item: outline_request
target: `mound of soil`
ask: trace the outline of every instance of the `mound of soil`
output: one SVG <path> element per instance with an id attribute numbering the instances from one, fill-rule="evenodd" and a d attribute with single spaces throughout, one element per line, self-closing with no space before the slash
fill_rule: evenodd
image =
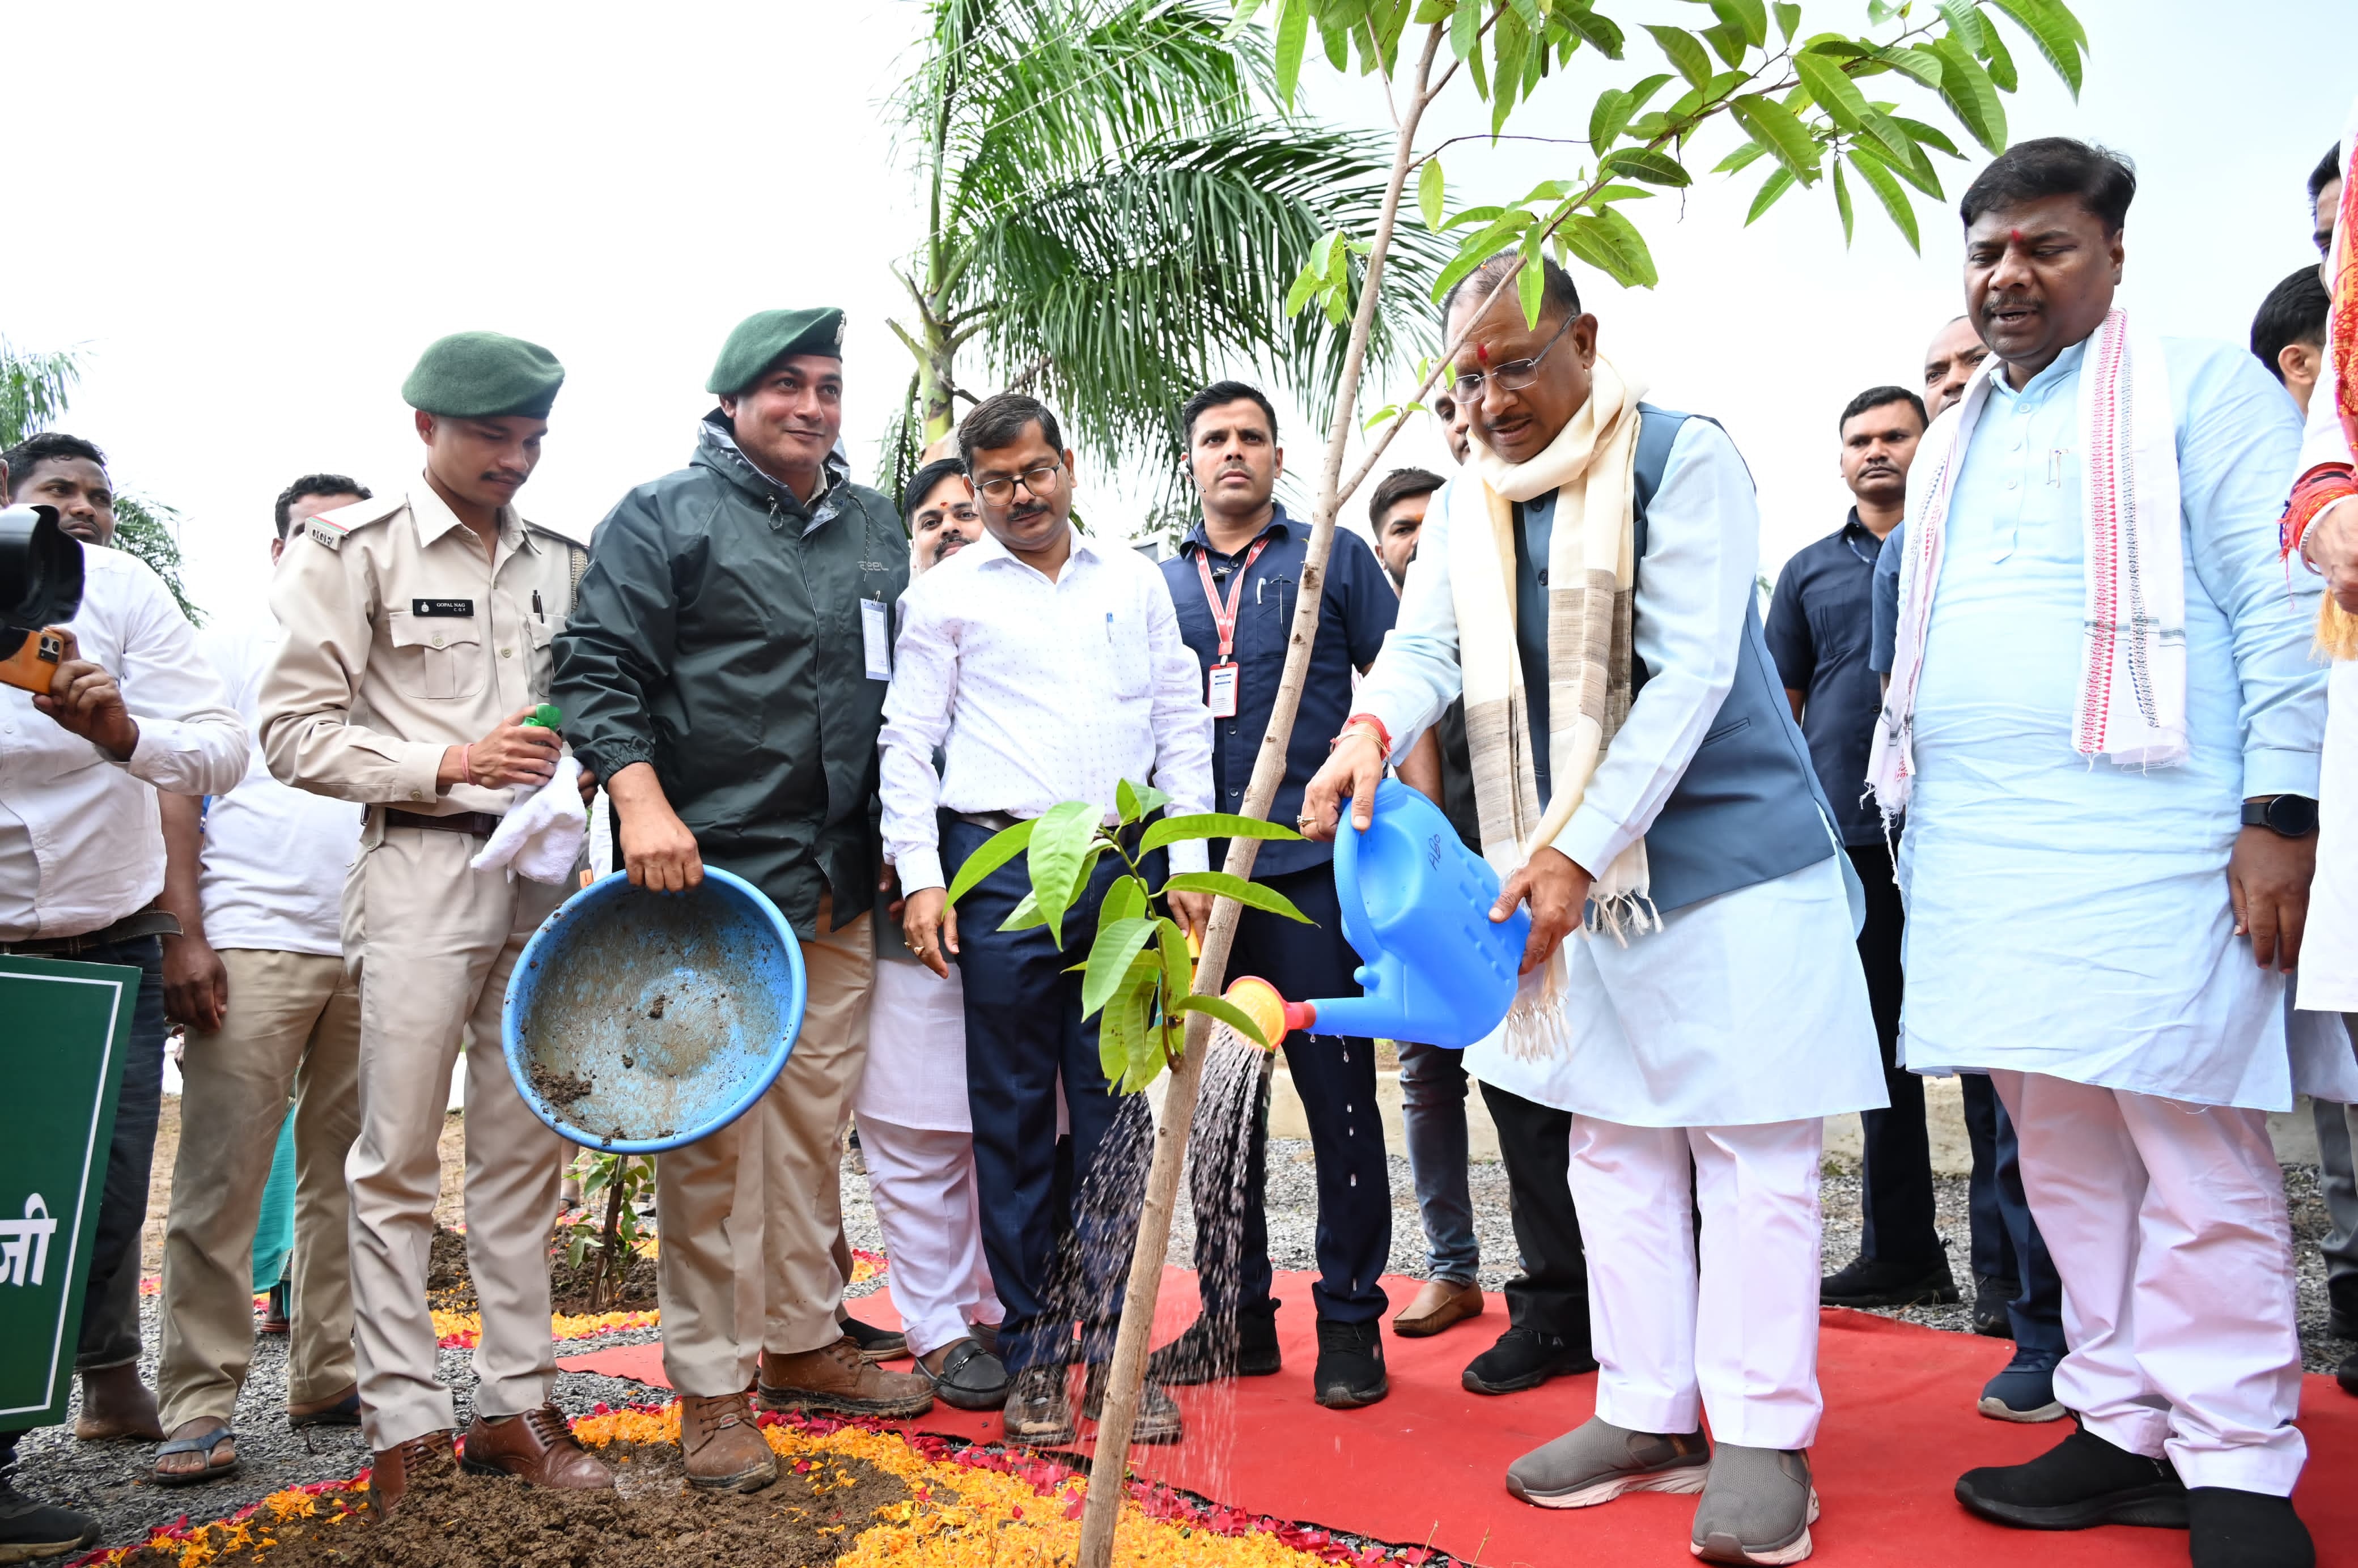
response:
<path id="1" fill-rule="evenodd" d="M 753 1495 L 691 1491 L 686 1485 L 676 1448 L 616 1446 L 598 1451 L 618 1472 L 613 1491 L 568 1492 L 530 1487 L 516 1480 L 461 1474 L 453 1464 L 413 1477 L 400 1510 L 383 1526 L 362 1512 L 337 1523 L 294 1519 L 253 1534 L 275 1534 L 278 1543 L 266 1555 L 272 1568 L 824 1568 L 847 1552 L 880 1508 L 907 1499 L 903 1482 L 859 1460 L 831 1457 L 802 1476 L 783 1465 L 777 1483 Z M 125 1568 L 180 1568 L 184 1542 L 163 1553 L 143 1547 L 125 1557 Z"/>
<path id="2" fill-rule="evenodd" d="M 427 1281 L 428 1303 L 435 1308 L 453 1312 L 474 1312 L 479 1307 L 468 1269 L 463 1233 L 437 1226 L 430 1243 Z M 590 1289 L 598 1266 L 595 1251 L 586 1254 L 579 1269 L 568 1265 L 566 1259 L 568 1238 L 561 1230 L 552 1234 L 549 1261 L 553 1311 L 572 1315 L 590 1312 Z M 597 1309 L 602 1311 L 654 1310 L 658 1303 L 656 1260 L 633 1252 L 627 1254 L 620 1292 L 607 1289 Z"/>

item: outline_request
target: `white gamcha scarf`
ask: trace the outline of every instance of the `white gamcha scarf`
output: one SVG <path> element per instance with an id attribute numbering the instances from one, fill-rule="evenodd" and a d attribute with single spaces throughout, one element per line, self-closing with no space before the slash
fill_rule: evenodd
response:
<path id="1" fill-rule="evenodd" d="M 2089 340 L 2078 385 L 2085 574 L 2081 691 L 2071 738 L 2075 752 L 2137 769 L 2175 765 L 2188 756 L 2183 546 L 2171 393 L 2161 347 L 2115 306 Z M 2002 362 L 1993 355 L 1983 362 L 1957 404 L 1933 423 L 1918 452 L 1911 484 L 1893 674 L 1872 749 L 1868 778 L 1887 824 L 1906 809 L 1914 780 L 1913 724 L 1923 661 L 1944 556 L 1949 510 L 1960 468 Z"/>

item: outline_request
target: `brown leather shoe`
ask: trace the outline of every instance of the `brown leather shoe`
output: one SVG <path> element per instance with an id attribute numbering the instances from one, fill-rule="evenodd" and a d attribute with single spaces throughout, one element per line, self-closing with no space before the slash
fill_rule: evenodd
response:
<path id="1" fill-rule="evenodd" d="M 818 1349 L 793 1354 L 762 1353 L 757 1386 L 761 1407 L 771 1410 L 797 1409 L 889 1418 L 909 1417 L 925 1413 L 935 1403 L 928 1380 L 917 1374 L 887 1372 L 865 1360 L 858 1343 L 848 1335 Z"/>
<path id="2" fill-rule="evenodd" d="M 79 1372 L 82 1405 L 74 1425 L 75 1439 L 85 1442 L 132 1439 L 161 1443 L 165 1438 L 155 1397 L 141 1379 L 136 1361 Z"/>
<path id="3" fill-rule="evenodd" d="M 588 1454 L 572 1436 L 567 1420 L 552 1402 L 516 1416 L 494 1419 L 477 1415 L 466 1431 L 462 1465 L 469 1473 L 517 1476 L 528 1484 L 559 1489 L 601 1489 L 614 1487 L 613 1476 L 605 1465 Z"/>
<path id="4" fill-rule="evenodd" d="M 1437 1279 L 1425 1282 L 1409 1306 L 1393 1318 L 1392 1330 L 1399 1336 L 1415 1338 L 1435 1336 L 1457 1323 L 1480 1314 L 1485 1307 L 1484 1296 L 1477 1284 Z"/>
<path id="5" fill-rule="evenodd" d="M 375 1452 L 370 1483 L 371 1502 L 380 1522 L 389 1519 L 398 1507 L 412 1480 L 421 1475 L 454 1469 L 455 1459 L 450 1433 L 437 1430 L 405 1442 L 389 1450 Z"/>
<path id="6" fill-rule="evenodd" d="M 741 1392 L 714 1397 L 680 1396 L 681 1422 L 680 1445 L 689 1484 L 696 1488 L 755 1492 L 772 1484 L 778 1476 L 775 1455 L 757 1428 L 746 1396 Z"/>
<path id="7" fill-rule="evenodd" d="M 1077 1435 L 1069 1398 L 1067 1368 L 1062 1362 L 1030 1367 L 1012 1376 L 1002 1412 L 1003 1436 L 1009 1444 L 1055 1445 L 1072 1443 Z"/>

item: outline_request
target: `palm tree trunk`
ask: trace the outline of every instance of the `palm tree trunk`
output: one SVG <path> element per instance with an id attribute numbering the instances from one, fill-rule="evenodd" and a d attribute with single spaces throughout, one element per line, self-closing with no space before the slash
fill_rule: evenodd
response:
<path id="1" fill-rule="evenodd" d="M 1141 1223 L 1098 1438 L 1078 1550 L 1078 1568 L 1110 1568 L 1130 1444 L 1143 1383 L 1155 1306 L 1212 1022 L 1206 1013 L 1190 1013 L 1184 1054 L 1173 1071 L 1156 1135 Z M 1336 525 L 1342 466 L 1355 421 L 1356 398 L 1419 121 L 1432 93 L 1431 74 L 1446 24 L 1430 27 L 1409 103 L 1401 122 L 1382 206 L 1346 353 L 1282 681 L 1240 810 L 1245 816 L 1265 816 L 1285 773 L 1287 752 L 1318 623 L 1325 570 Z M 1218 994 L 1242 905 L 1224 898 L 1217 903 L 1196 971 L 1195 994 Z M 1260 840 L 1233 838 L 1224 870 L 1249 879 Z"/>

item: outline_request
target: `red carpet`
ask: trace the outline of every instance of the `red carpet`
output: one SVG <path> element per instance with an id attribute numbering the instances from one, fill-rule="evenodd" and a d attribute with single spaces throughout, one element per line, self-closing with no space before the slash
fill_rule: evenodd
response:
<path id="1" fill-rule="evenodd" d="M 1595 1376 L 1560 1380 L 1525 1394 L 1481 1398 L 1462 1391 L 1460 1370 L 1507 1325 L 1503 1303 L 1432 1340 L 1385 1339 L 1391 1395 L 1358 1412 L 1325 1411 L 1310 1397 L 1315 1350 L 1307 1275 L 1280 1275 L 1284 1372 L 1217 1390 L 1175 1390 L 1191 1420 L 1189 1441 L 1172 1448 L 1138 1450 L 1140 1472 L 1253 1512 L 1333 1527 L 1394 1542 L 1433 1545 L 1482 1568 L 1552 1568 L 1573 1562 L 1686 1565 L 1693 1497 L 1634 1496 L 1595 1509 L 1554 1513 L 1519 1503 L 1503 1491 L 1503 1470 L 1518 1455 L 1585 1420 L 1592 1412 Z M 1829 1408 L 1812 1460 L 1825 1515 L 1813 1530 L 1816 1563 L 1973 1568 L 2033 1559 L 2046 1568 L 2184 1564 L 2183 1533 L 2124 1528 L 2032 1536 L 1978 1522 L 1954 1504 L 1952 1483 L 1963 1468 L 2028 1459 L 2061 1438 L 2062 1426 L 2013 1427 L 1975 1414 L 1973 1398 L 2011 1353 L 2002 1341 L 1927 1330 L 1864 1314 L 1825 1313 L 1820 1369 Z M 2318 1541 L 2320 1564 L 2358 1563 L 2358 1403 L 2322 1376 L 2307 1379 L 2302 1422 L 2311 1456 L 2297 1501 Z M 560 1367 L 663 1384 L 659 1347 L 652 1345 L 561 1359 Z M 1172 1269 L 1159 1304 L 1157 1343 L 1176 1333 L 1196 1311 L 1193 1275 Z M 996 1442 L 1000 1419 L 937 1407 L 909 1427 Z M 853 1303 L 866 1321 L 898 1326 L 886 1292 Z M 1387 1278 L 1395 1308 L 1412 1296 L 1416 1281 Z"/>

